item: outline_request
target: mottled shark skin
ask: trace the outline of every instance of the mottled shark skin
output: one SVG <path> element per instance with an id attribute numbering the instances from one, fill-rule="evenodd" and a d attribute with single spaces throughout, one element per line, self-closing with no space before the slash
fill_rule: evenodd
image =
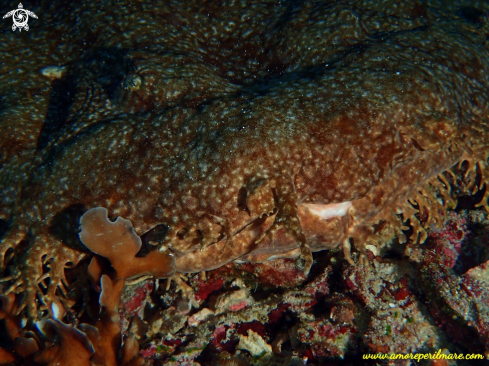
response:
<path id="1" fill-rule="evenodd" d="M 330 2 L 236 1 L 216 2 L 147 1 L 115 7 L 100 3 L 84 6 L 52 4 L 44 8 L 30 9 L 43 18 L 43 24 L 32 23 L 28 37 L 2 33 L 0 88 L 3 95 L 0 124 L 0 217 L 4 229 L 0 242 L 1 264 L 9 284 L 6 292 L 26 292 L 24 303 L 32 320 L 59 296 L 66 297 L 70 286 L 63 272 L 91 253 L 78 239 L 80 217 L 90 208 L 105 207 L 111 220 L 120 217 L 130 221 L 136 234 L 151 243 L 149 250 L 165 251 L 174 258 L 177 273 L 211 270 L 234 260 L 258 262 L 273 258 L 300 257 L 299 265 L 307 272 L 312 264 L 311 252 L 343 246 L 348 261 L 351 242 L 363 254 L 367 244 L 384 241 L 373 229 L 382 222 L 403 241 L 402 224 L 408 217 L 421 242 L 425 237 L 410 201 L 432 213 L 427 224 L 440 224 L 439 212 L 450 199 L 450 183 L 442 173 L 462 161 L 468 161 L 467 176 L 473 181 L 472 190 L 485 189 L 489 138 L 488 98 L 489 64 L 487 5 L 464 7 L 462 3 L 367 1 Z M 45 292 L 38 287 L 49 276 L 50 281 Z M 487 188 L 481 205 L 487 206 Z"/>

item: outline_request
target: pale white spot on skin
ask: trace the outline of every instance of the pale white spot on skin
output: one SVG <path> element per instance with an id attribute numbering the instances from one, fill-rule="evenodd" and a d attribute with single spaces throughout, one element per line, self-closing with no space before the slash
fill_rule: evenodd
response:
<path id="1" fill-rule="evenodd" d="M 310 212 L 326 220 L 333 217 L 341 217 L 347 214 L 348 210 L 352 207 L 352 203 L 349 201 L 345 201 L 345 202 L 329 204 L 300 204 L 303 206 L 307 207 Z"/>

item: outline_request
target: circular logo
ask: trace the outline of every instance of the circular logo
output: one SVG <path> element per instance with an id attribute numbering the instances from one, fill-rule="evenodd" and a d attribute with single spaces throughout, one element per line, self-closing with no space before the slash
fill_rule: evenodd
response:
<path id="1" fill-rule="evenodd" d="M 11 16 L 13 20 L 13 24 L 12 29 L 14 31 L 18 28 L 20 32 L 24 28 L 27 32 L 29 29 L 28 22 L 29 16 L 33 16 L 32 17 L 37 19 L 38 17 L 32 12 L 23 8 L 23 4 L 19 3 L 18 8 L 9 12 L 3 17 L 4 19 Z"/>
<path id="2" fill-rule="evenodd" d="M 19 9 L 15 10 L 12 17 L 14 23 L 14 27 L 23 28 L 25 27 L 27 31 L 28 29 L 28 13 L 23 9 Z"/>

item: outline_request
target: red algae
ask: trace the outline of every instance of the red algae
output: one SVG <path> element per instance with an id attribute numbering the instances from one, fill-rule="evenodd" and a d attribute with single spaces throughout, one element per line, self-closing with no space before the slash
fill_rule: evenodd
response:
<path id="1" fill-rule="evenodd" d="M 237 343 L 236 341 L 233 342 L 227 338 L 227 330 L 231 327 L 222 325 L 216 328 L 211 335 L 210 347 L 212 347 L 215 351 L 220 352 L 228 351 L 233 350 Z"/>
<path id="2" fill-rule="evenodd" d="M 486 281 L 487 276 L 486 269 L 487 264 L 483 263 L 472 268 L 463 274 L 459 274 L 454 270 L 458 267 L 464 267 L 466 258 L 462 257 L 464 247 L 463 240 L 470 240 L 474 245 L 485 247 L 486 243 L 487 232 L 482 232 L 482 237 L 475 233 L 467 234 L 466 224 L 468 218 L 473 226 L 475 216 L 469 216 L 465 213 L 459 214 L 451 213 L 451 217 L 443 231 L 436 231 L 430 234 L 429 248 L 426 252 L 424 260 L 422 273 L 424 278 L 429 278 L 429 282 L 424 282 L 427 291 L 431 292 L 432 296 L 429 308 L 437 324 L 444 328 L 452 340 L 471 349 L 475 347 L 471 329 L 476 329 L 479 337 L 478 342 L 489 348 L 489 299 L 489 285 Z M 471 343 L 467 343 L 467 339 L 472 339 Z"/>
<path id="3" fill-rule="evenodd" d="M 281 304 L 278 304 L 277 308 L 271 311 L 268 315 L 268 319 L 270 324 L 272 324 L 276 323 L 280 320 L 287 309 L 288 308 L 288 304 L 284 303 L 279 303 Z"/>
<path id="4" fill-rule="evenodd" d="M 440 229 L 431 230 L 429 234 L 430 240 L 435 243 L 436 248 L 434 253 L 439 261 L 442 257 L 444 267 L 453 268 L 459 256 L 462 246 L 463 241 L 467 238 L 468 234 L 467 230 L 466 219 L 462 216 L 451 211 L 444 226 Z"/>
<path id="5" fill-rule="evenodd" d="M 246 335 L 248 330 L 252 330 L 256 333 L 263 337 L 266 337 L 266 326 L 262 323 L 255 320 L 255 321 L 247 323 L 242 323 L 237 326 L 237 328 L 236 332 L 239 334 Z"/>
<path id="6" fill-rule="evenodd" d="M 195 296 L 196 300 L 201 301 L 206 300 L 209 295 L 213 292 L 219 290 L 223 285 L 225 281 L 221 278 L 211 278 L 204 280 L 198 279 L 194 279 L 191 284 L 196 288 L 195 292 Z"/>
<path id="7" fill-rule="evenodd" d="M 143 305 L 144 307 L 144 302 L 149 295 L 151 294 L 154 289 L 154 281 L 148 281 L 134 288 L 129 287 L 130 293 L 127 292 L 123 294 L 123 304 L 126 311 L 134 315 L 140 310 Z M 128 300 L 124 301 L 124 298 L 128 298 Z"/>
<path id="8" fill-rule="evenodd" d="M 241 310 L 246 307 L 249 306 L 249 302 L 244 300 L 236 304 L 230 306 L 229 309 L 231 311 L 237 311 Z"/>
<path id="9" fill-rule="evenodd" d="M 285 287 L 287 288 L 296 286 L 303 282 L 306 277 L 303 272 L 297 266 L 294 260 L 288 259 L 283 259 L 279 260 L 275 260 L 262 263 L 252 263 L 238 264 L 237 269 L 250 273 L 257 277 L 257 279 L 263 286 L 280 287 Z"/>
<path id="10" fill-rule="evenodd" d="M 140 355 L 144 358 L 149 358 L 153 356 L 157 353 L 157 347 L 153 345 L 150 345 L 149 347 L 140 351 Z"/>

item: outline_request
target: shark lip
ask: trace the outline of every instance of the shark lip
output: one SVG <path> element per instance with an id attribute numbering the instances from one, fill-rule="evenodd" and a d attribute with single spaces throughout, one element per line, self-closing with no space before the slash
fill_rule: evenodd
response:
<path id="1" fill-rule="evenodd" d="M 347 214 L 352 205 L 351 201 L 340 202 L 342 203 L 320 204 L 312 204 L 308 203 L 304 204 L 299 204 L 303 206 L 308 208 L 310 212 L 324 219 L 329 219 L 333 217 L 341 217 Z"/>

